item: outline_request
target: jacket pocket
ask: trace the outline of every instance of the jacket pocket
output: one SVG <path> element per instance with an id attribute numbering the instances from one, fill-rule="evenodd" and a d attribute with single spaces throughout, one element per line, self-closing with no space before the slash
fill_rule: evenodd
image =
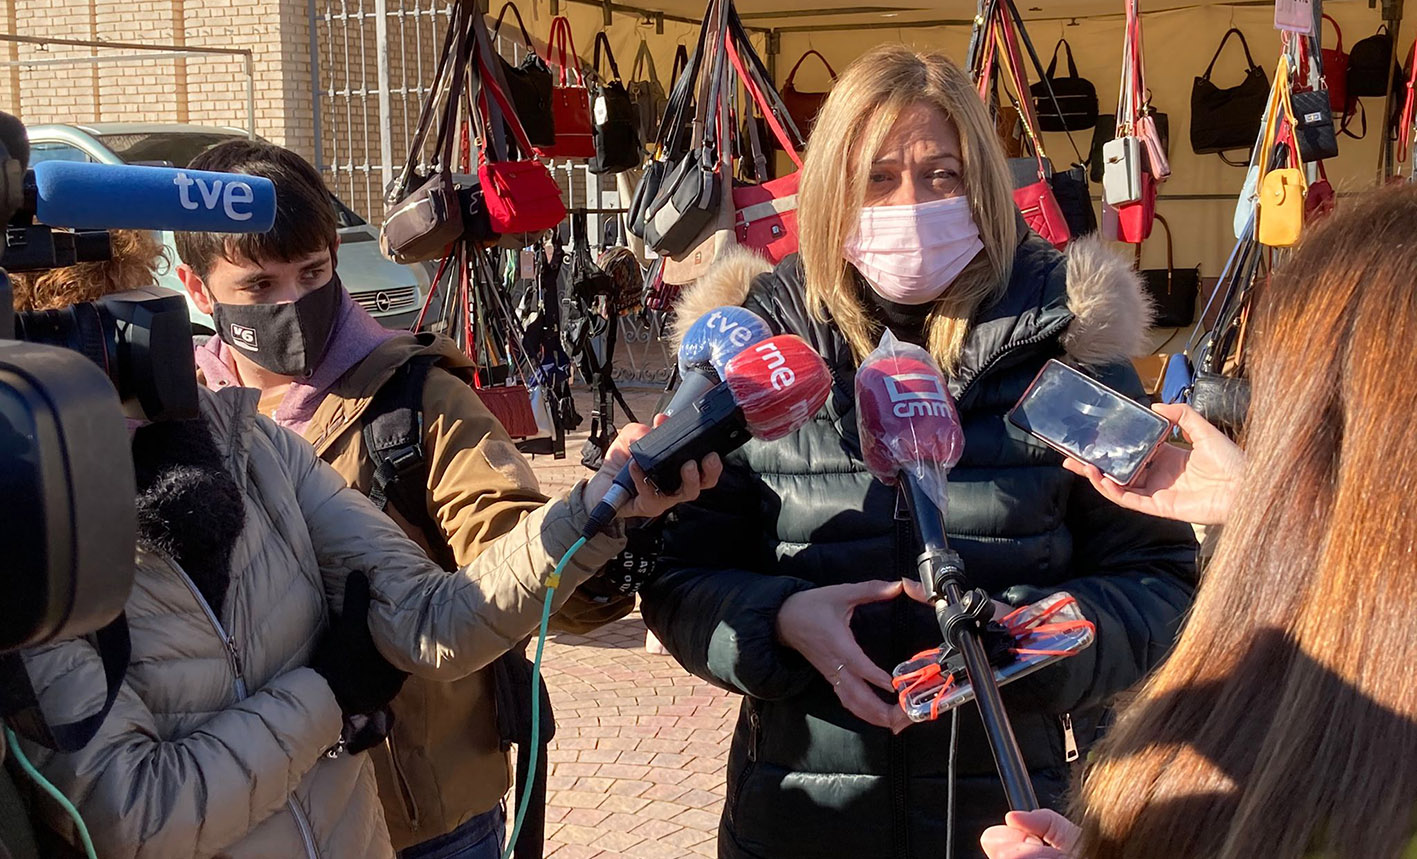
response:
<path id="1" fill-rule="evenodd" d="M 411 831 L 417 832 L 420 825 L 418 809 L 412 788 L 400 757 L 400 752 L 391 733 L 386 739 L 393 773 L 397 786 L 401 803 Z"/>
<path id="2" fill-rule="evenodd" d="M 746 760 L 737 776 L 729 786 L 729 791 L 726 797 L 727 818 L 730 824 L 734 822 L 738 804 L 742 793 L 757 764 L 762 732 L 762 722 L 757 703 L 751 698 L 745 698 L 749 727 L 749 733 L 746 754 Z"/>

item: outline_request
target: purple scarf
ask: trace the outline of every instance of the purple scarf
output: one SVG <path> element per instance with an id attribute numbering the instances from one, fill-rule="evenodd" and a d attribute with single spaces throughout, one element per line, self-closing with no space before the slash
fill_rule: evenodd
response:
<path id="1" fill-rule="evenodd" d="M 384 328 L 345 292 L 341 298 L 338 318 L 325 353 L 311 377 L 293 380 L 273 417 L 278 425 L 302 434 L 332 386 L 349 371 L 385 342 L 398 336 L 400 332 Z M 228 345 L 218 337 L 214 336 L 196 350 L 196 364 L 205 377 L 207 386 L 214 389 L 241 385 Z"/>

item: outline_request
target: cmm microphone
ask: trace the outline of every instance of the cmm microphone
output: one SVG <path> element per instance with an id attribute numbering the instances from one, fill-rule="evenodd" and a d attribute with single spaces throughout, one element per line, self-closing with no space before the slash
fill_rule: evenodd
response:
<path id="1" fill-rule="evenodd" d="M 748 347 L 771 337 L 773 333 L 766 322 L 753 312 L 739 306 L 724 306 L 712 310 L 699 317 L 685 333 L 678 352 L 678 366 L 681 378 L 680 386 L 663 412 L 670 415 L 697 400 L 722 381 L 724 369 L 728 361 Z"/>
<path id="2" fill-rule="evenodd" d="M 46 226 L 93 230 L 130 229 L 230 233 L 256 233 L 268 231 L 274 223 L 276 208 L 274 184 L 266 177 L 161 167 L 49 161 L 36 164 L 25 182 L 25 206 Z"/>
<path id="3" fill-rule="evenodd" d="M 822 358 L 801 338 L 791 334 L 772 337 L 743 350 L 724 365 L 723 381 L 630 446 L 632 461 L 642 469 L 651 485 L 661 492 L 672 493 L 680 487 L 680 469 L 685 462 L 696 461 L 713 452 L 725 454 L 745 444 L 752 436 L 769 442 L 784 437 L 804 425 L 824 405 L 831 388 L 831 375 Z M 609 491 L 592 512 L 582 534 L 589 539 L 611 522 L 618 511 L 637 493 L 628 463 L 619 473 Z"/>

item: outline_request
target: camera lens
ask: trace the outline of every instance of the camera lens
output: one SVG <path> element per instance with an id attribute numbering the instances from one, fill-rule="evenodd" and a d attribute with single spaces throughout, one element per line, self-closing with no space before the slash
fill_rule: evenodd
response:
<path id="1" fill-rule="evenodd" d="M 96 303 L 86 302 L 59 309 L 16 313 L 16 338 L 23 341 L 66 348 L 84 355 L 106 373 L 116 388 L 120 385 L 117 375 L 117 330 L 114 318 Z"/>

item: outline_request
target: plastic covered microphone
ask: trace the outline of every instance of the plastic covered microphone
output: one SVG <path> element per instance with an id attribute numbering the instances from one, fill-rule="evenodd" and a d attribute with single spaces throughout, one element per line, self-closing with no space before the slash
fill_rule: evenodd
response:
<path id="1" fill-rule="evenodd" d="M 748 347 L 771 337 L 772 332 L 767 323 L 754 313 L 740 306 L 722 306 L 703 314 L 686 331 L 678 351 L 678 366 L 681 378 L 680 385 L 663 413 L 670 415 L 700 398 L 721 381 L 727 362 Z"/>
<path id="2" fill-rule="evenodd" d="M 82 229 L 132 229 L 230 233 L 255 233 L 268 231 L 274 223 L 276 204 L 274 184 L 267 178 L 245 175 L 145 166 L 48 161 L 36 165 L 25 183 L 26 206 L 42 225 Z"/>
<path id="3" fill-rule="evenodd" d="M 657 491 L 671 494 L 680 487 L 680 470 L 685 462 L 698 461 L 713 452 L 725 454 L 745 444 L 752 436 L 769 442 L 784 437 L 804 425 L 824 405 L 831 388 L 831 374 L 822 358 L 802 339 L 791 334 L 776 336 L 750 346 L 728 361 L 723 370 L 723 381 L 630 446 L 631 457 Z M 613 520 L 617 512 L 637 493 L 628 463 L 590 516 L 582 535 L 591 537 Z"/>

